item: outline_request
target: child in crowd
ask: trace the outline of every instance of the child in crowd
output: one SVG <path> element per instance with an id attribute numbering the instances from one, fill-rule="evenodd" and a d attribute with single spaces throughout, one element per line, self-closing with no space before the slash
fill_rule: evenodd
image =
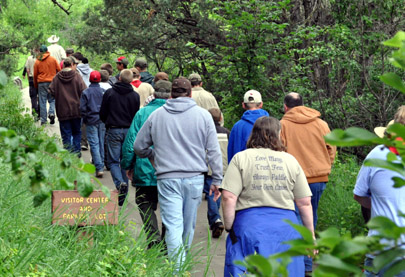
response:
<path id="1" fill-rule="evenodd" d="M 99 83 L 101 80 L 101 74 L 97 71 L 92 71 L 89 78 L 90 84 L 88 88 L 83 91 L 80 102 L 80 109 L 83 122 L 86 126 L 87 137 L 90 147 L 93 162 L 96 168 L 96 177 L 101 178 L 103 177 L 104 165 L 104 150 L 105 124 L 100 119 L 99 114 L 102 101 L 105 90 L 100 87 Z"/>

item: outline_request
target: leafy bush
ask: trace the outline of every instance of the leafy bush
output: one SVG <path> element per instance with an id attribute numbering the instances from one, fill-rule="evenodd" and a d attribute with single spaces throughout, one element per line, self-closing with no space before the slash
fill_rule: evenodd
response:
<path id="1" fill-rule="evenodd" d="M 358 203 L 353 198 L 353 191 L 356 180 L 357 174 L 360 169 L 360 167 L 355 156 L 338 155 L 333 166 L 326 189 L 325 190 L 321 197 L 318 209 L 318 222 L 316 230 L 321 231 L 325 230 L 330 227 L 334 227 L 338 229 L 340 234 L 350 233 L 352 235 L 364 235 L 366 230 L 360 207 Z"/>

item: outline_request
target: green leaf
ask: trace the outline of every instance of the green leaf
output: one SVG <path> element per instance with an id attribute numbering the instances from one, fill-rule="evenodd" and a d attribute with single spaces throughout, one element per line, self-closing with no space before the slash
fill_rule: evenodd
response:
<path id="1" fill-rule="evenodd" d="M 52 154 L 58 151 L 58 147 L 55 142 L 50 141 L 46 146 L 45 149 L 45 151 Z"/>
<path id="2" fill-rule="evenodd" d="M 364 254 L 368 252 L 368 247 L 366 243 L 362 243 L 350 241 L 343 241 L 340 243 L 333 249 L 332 254 L 340 258 L 341 259 L 345 259 L 349 258 L 358 254 Z"/>
<path id="3" fill-rule="evenodd" d="M 87 163 L 85 165 L 84 163 L 83 170 L 84 171 L 88 173 L 93 174 L 94 174 L 96 170 L 95 166 L 93 164 Z"/>
<path id="4" fill-rule="evenodd" d="M 373 167 L 377 167 L 386 169 L 391 170 L 405 176 L 405 170 L 403 165 L 398 163 L 389 162 L 384 160 L 376 159 L 368 159 L 364 161 L 364 166 Z"/>
<path id="5" fill-rule="evenodd" d="M 33 199 L 33 203 L 34 207 L 37 207 L 41 205 L 50 195 L 49 193 L 44 192 L 40 192 L 40 193 L 35 195 Z"/>
<path id="6" fill-rule="evenodd" d="M 322 254 L 317 261 L 319 265 L 325 266 L 326 267 L 353 273 L 357 273 L 357 274 L 361 273 L 361 269 L 356 265 L 353 265 L 342 260 L 329 254 Z"/>
<path id="7" fill-rule="evenodd" d="M 300 233 L 304 240 L 310 244 L 314 245 L 314 239 L 313 241 L 312 233 L 309 229 L 302 225 L 292 223 L 290 220 L 283 220 L 289 224 Z"/>
<path id="8" fill-rule="evenodd" d="M 272 267 L 268 260 L 262 256 L 260 255 L 250 255 L 245 258 L 245 259 L 248 264 L 252 266 L 256 267 L 257 271 L 261 273 L 260 277 L 261 276 L 271 276 L 272 268 Z"/>
<path id="9" fill-rule="evenodd" d="M 372 229 L 378 231 L 380 235 L 385 236 L 383 237 L 390 238 L 396 240 L 400 238 L 402 234 L 402 232 L 405 232 L 405 228 L 398 227 L 394 222 L 389 219 L 385 217 L 379 216 L 371 218 L 367 225 L 369 229 Z"/>
<path id="10" fill-rule="evenodd" d="M 0 89 L 4 88 L 6 85 L 8 80 L 7 76 L 3 70 L 0 70 Z"/>
<path id="11" fill-rule="evenodd" d="M 376 272 L 380 271 L 381 269 L 396 259 L 396 258 L 401 257 L 405 255 L 405 250 L 403 249 L 397 248 L 395 249 L 390 249 L 386 251 L 383 252 L 374 258 L 373 263 Z"/>
<path id="12" fill-rule="evenodd" d="M 392 179 L 394 182 L 395 183 L 393 187 L 396 188 L 401 188 L 401 187 L 405 186 L 405 179 L 403 179 L 399 177 L 393 177 Z"/>
<path id="13" fill-rule="evenodd" d="M 382 75 L 379 77 L 381 81 L 382 81 L 388 85 L 402 92 L 403 93 L 405 93 L 405 86 L 402 80 L 397 74 L 393 73 L 384 73 L 386 74 Z"/>
<path id="14" fill-rule="evenodd" d="M 384 274 L 385 277 L 393 277 L 397 275 L 402 272 L 403 273 L 405 266 L 405 261 L 404 259 L 400 259 L 402 260 L 395 261 Z"/>
<path id="15" fill-rule="evenodd" d="M 74 188 L 74 184 L 69 182 L 64 178 L 63 177 L 59 179 L 59 183 L 61 188 L 66 190 L 70 190 Z"/>
<path id="16" fill-rule="evenodd" d="M 405 138 L 405 127 L 403 124 L 397 123 L 395 123 L 391 125 L 386 129 L 387 133 L 394 135 L 398 137 L 400 137 Z M 399 147 L 404 147 L 404 142 L 398 140 L 394 142 L 399 145 L 397 146 Z"/>
<path id="17" fill-rule="evenodd" d="M 90 176 L 86 173 L 81 173 L 79 172 L 78 176 L 77 185 L 77 189 L 80 195 L 84 197 L 87 197 L 93 192 L 94 188 L 92 182 L 91 184 Z"/>
<path id="18" fill-rule="evenodd" d="M 336 129 L 331 132 L 325 136 L 325 141 L 330 144 L 340 146 L 360 146 L 365 145 L 382 144 L 385 140 L 380 138 L 374 134 L 364 129 L 356 127 L 352 127 L 344 131 L 340 129 Z"/>
<path id="19" fill-rule="evenodd" d="M 398 31 L 395 36 L 392 38 L 381 43 L 384 45 L 392 47 L 401 48 L 405 39 L 405 32 L 401 31 Z"/>
<path id="20" fill-rule="evenodd" d="M 102 187 L 101 185 L 101 190 L 106 196 L 107 197 L 110 199 L 111 197 L 111 192 L 109 188 L 103 185 Z"/>

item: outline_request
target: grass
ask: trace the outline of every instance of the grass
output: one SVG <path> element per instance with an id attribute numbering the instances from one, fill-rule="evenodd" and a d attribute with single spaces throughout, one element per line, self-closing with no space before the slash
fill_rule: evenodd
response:
<path id="1" fill-rule="evenodd" d="M 366 228 L 361 213 L 361 207 L 353 198 L 353 191 L 358 171 L 360 170 L 360 166 L 355 156 L 344 156 L 342 155 L 337 158 L 334 165 L 326 188 L 322 195 L 318 209 L 318 220 L 317 231 L 321 231 L 331 227 L 336 227 L 342 235 L 348 233 L 354 236 L 357 235 L 364 235 L 366 232 Z"/>
<path id="2" fill-rule="evenodd" d="M 0 235 L 0 276 L 172 276 L 174 268 L 162 251 L 162 247 L 158 246 L 151 249 L 147 249 L 148 241 L 144 232 L 133 222 L 128 222 L 122 212 L 117 226 L 89 226 L 81 228 L 66 226 L 51 225 L 51 203 L 50 198 L 37 208 L 33 208 L 33 195 L 30 190 L 30 177 L 32 173 L 28 164 L 21 176 L 13 176 L 6 158 L 0 158 Z M 42 130 L 35 127 L 34 122 L 29 114 L 22 115 L 21 100 L 21 92 L 12 85 L 10 85 L 0 92 L 0 126 L 16 130 L 19 135 L 23 135 L 33 141 L 37 138 L 46 136 Z M 59 176 L 60 165 L 58 161 L 47 155 L 38 154 L 38 158 L 50 173 L 47 182 L 54 184 Z M 178 275 L 189 276 L 195 256 L 190 255 Z M 75 179 L 77 172 L 71 168 L 67 174 L 70 181 Z M 64 153 L 66 159 L 78 162 L 76 157 L 68 153 Z M 6 157 L 6 149 L 0 148 L 0 157 Z M 93 238 L 81 235 L 83 231 L 93 234 Z M 47 137 L 48 141 L 55 139 Z"/>

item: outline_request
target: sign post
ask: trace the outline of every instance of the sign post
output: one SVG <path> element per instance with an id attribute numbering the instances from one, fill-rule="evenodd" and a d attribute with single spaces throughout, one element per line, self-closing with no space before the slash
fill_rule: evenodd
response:
<path id="1" fill-rule="evenodd" d="M 106 197 L 102 191 L 94 191 L 87 197 L 80 196 L 77 190 L 54 190 L 52 196 L 52 224 L 76 226 L 103 225 L 111 224 L 115 226 L 118 222 L 118 191 L 111 191 L 111 198 Z"/>

